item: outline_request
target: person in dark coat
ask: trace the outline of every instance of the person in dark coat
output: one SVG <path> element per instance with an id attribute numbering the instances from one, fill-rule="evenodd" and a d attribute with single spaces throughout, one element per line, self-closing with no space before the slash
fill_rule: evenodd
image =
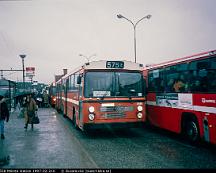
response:
<path id="1" fill-rule="evenodd" d="M 5 101 L 5 98 L 4 97 L 0 95 L 0 125 L 1 139 L 4 139 L 5 138 L 4 133 L 4 123 L 5 119 L 7 123 L 9 120 L 9 111 L 7 105 Z"/>
<path id="2" fill-rule="evenodd" d="M 35 111 L 37 111 L 37 106 L 35 101 L 32 97 L 32 95 L 28 95 L 26 101 L 25 105 L 26 109 L 25 114 L 25 127 L 24 127 L 27 131 L 28 125 L 28 124 L 32 124 L 31 125 L 33 131 L 33 121 L 32 121 L 35 115 Z"/>

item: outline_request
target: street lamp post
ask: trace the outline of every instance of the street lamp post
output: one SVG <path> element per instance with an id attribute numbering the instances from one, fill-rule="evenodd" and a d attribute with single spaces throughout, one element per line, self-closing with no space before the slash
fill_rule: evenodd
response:
<path id="1" fill-rule="evenodd" d="M 24 62 L 24 58 L 27 56 L 23 54 L 22 55 L 18 55 L 22 58 L 22 62 L 23 72 L 23 87 L 25 90 L 25 71 Z"/>
<path id="2" fill-rule="evenodd" d="M 92 54 L 92 55 L 88 57 L 82 54 L 80 54 L 78 55 L 87 59 L 88 63 L 90 62 L 90 58 L 93 58 L 91 57 L 96 56 L 96 54 Z"/>
<path id="3" fill-rule="evenodd" d="M 134 48 L 135 62 L 136 64 L 136 27 L 139 22 L 146 18 L 146 19 L 150 19 L 151 17 L 151 15 L 148 15 L 142 18 L 135 23 L 135 24 L 129 19 L 120 14 L 119 14 L 116 16 L 120 19 L 123 18 L 130 22 L 133 26 L 134 32 Z"/>

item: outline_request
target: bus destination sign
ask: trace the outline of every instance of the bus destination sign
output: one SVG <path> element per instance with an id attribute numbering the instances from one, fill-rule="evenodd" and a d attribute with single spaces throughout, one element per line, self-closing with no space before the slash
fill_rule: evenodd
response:
<path id="1" fill-rule="evenodd" d="M 106 68 L 124 68 L 124 62 L 122 61 L 107 61 L 106 64 Z"/>

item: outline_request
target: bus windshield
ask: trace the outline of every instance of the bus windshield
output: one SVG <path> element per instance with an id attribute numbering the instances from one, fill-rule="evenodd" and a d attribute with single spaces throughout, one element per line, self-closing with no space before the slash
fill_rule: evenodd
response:
<path id="1" fill-rule="evenodd" d="M 142 74 L 139 72 L 87 72 L 85 78 L 85 82 L 84 93 L 85 97 L 141 97 L 143 96 L 144 84 Z"/>

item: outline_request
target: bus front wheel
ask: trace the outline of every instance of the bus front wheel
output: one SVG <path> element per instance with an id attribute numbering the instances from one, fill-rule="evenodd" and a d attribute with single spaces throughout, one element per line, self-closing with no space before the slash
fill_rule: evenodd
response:
<path id="1" fill-rule="evenodd" d="M 199 133 L 199 129 L 197 121 L 193 119 L 189 119 L 191 120 L 186 120 L 184 124 L 184 135 L 186 138 L 188 140 L 193 143 L 197 143 L 198 142 L 200 137 Z"/>

